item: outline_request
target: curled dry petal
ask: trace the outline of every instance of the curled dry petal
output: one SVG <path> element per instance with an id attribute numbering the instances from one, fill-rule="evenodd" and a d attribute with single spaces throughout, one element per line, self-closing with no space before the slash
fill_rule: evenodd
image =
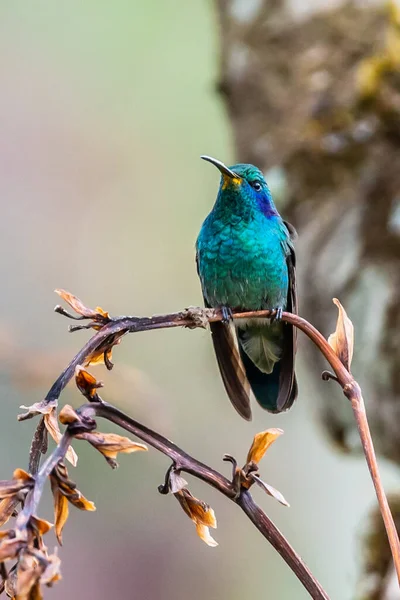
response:
<path id="1" fill-rule="evenodd" d="M 67 469 L 63 463 L 59 463 L 50 476 L 51 487 L 53 495 L 54 503 L 55 532 L 59 544 L 62 545 L 62 531 L 69 515 L 69 510 L 68 501 L 76 507 L 82 510 L 92 511 L 96 510 L 94 503 L 86 499 L 76 487 L 75 483 L 69 479 Z"/>
<path id="2" fill-rule="evenodd" d="M 353 354 L 354 344 L 354 327 L 345 310 L 338 299 L 334 298 L 333 303 L 338 307 L 338 318 L 335 332 L 329 336 L 328 341 L 329 344 L 347 370 L 350 371 Z"/>
<path id="3" fill-rule="evenodd" d="M 51 480 L 51 486 L 53 494 L 54 502 L 54 510 L 55 532 L 58 543 L 62 546 L 62 532 L 68 518 L 69 513 L 68 500 L 61 492 L 57 484 L 53 486 L 53 477 Z"/>
<path id="4" fill-rule="evenodd" d="M 17 495 L 15 496 L 10 496 L 1 500 L 0 501 L 0 526 L 1 526 L 8 522 L 8 521 L 13 514 L 17 507 L 20 502 L 20 500 Z"/>
<path id="5" fill-rule="evenodd" d="M 22 469 L 16 469 L 13 474 L 13 479 L 0 481 L 0 498 L 5 498 L 13 496 L 23 489 L 31 489 L 34 485 L 34 478 Z"/>
<path id="6" fill-rule="evenodd" d="M 23 490 L 28 490 L 33 488 L 35 482 L 34 478 L 22 469 L 16 469 L 13 474 L 13 479 L 10 480 L 0 481 L 0 525 L 5 524 L 9 519 L 20 502 L 20 498 L 18 497 L 18 493 Z"/>
<path id="7" fill-rule="evenodd" d="M 263 457 L 266 452 L 271 445 L 279 436 L 283 434 L 283 430 L 278 428 L 272 428 L 265 431 L 259 433 L 254 436 L 253 442 L 248 453 L 247 460 L 247 464 L 251 462 L 258 464 Z"/>
<path id="8" fill-rule="evenodd" d="M 170 472 L 169 479 L 169 484 L 170 492 L 174 494 L 178 492 L 184 488 L 189 484 L 187 482 L 177 471 L 173 470 Z"/>
<path id="9" fill-rule="evenodd" d="M 49 402 L 43 400 L 43 401 L 35 403 L 29 406 L 21 405 L 20 408 L 27 410 L 27 412 L 18 416 L 18 420 L 20 421 L 31 418 L 40 414 L 44 415 L 50 412 L 52 408 L 57 408 L 58 400 L 53 400 Z"/>
<path id="10" fill-rule="evenodd" d="M 18 420 L 24 420 L 39 414 L 42 414 L 44 419 L 45 425 L 47 430 L 53 439 L 57 444 L 60 442 L 62 435 L 59 428 L 57 417 L 57 399 L 49 402 L 43 401 L 34 404 L 30 406 L 21 406 L 20 408 L 26 409 L 29 412 L 18 416 Z M 66 456 L 73 466 L 76 466 L 78 458 L 71 445 L 69 447 Z"/>
<path id="11" fill-rule="evenodd" d="M 26 546 L 27 540 L 25 533 L 19 531 L 11 530 L 0 532 L 0 537 L 1 541 L 0 546 L 0 562 L 10 559 L 16 558 L 21 549 Z"/>
<path id="12" fill-rule="evenodd" d="M 81 366 L 77 365 L 75 372 L 75 381 L 78 388 L 81 393 L 90 401 L 96 400 L 98 398 L 97 393 L 97 389 L 104 386 L 102 382 L 97 382 L 96 378 L 87 371 Z"/>
<path id="13" fill-rule="evenodd" d="M 113 346 L 118 345 L 121 341 L 122 337 L 126 334 L 126 331 L 120 331 L 113 334 L 108 337 L 99 347 L 94 350 L 90 356 L 86 359 L 85 364 L 86 367 L 93 365 L 100 364 L 105 364 L 108 370 L 112 369 L 113 365 L 112 360 L 112 354 Z"/>
<path id="14" fill-rule="evenodd" d="M 47 557 L 47 565 L 40 579 L 40 583 L 50 586 L 52 585 L 61 579 L 60 567 L 61 563 L 59 558 L 55 549 L 54 553 Z"/>
<path id="15" fill-rule="evenodd" d="M 209 527 L 206 526 L 201 524 L 197 524 L 196 527 L 196 531 L 201 540 L 211 547 L 215 547 L 218 546 L 218 542 L 212 537 L 209 531 Z"/>
<path id="16" fill-rule="evenodd" d="M 82 316 L 86 318 L 98 319 L 100 315 L 100 317 L 104 319 L 109 319 L 109 314 L 105 311 L 99 307 L 97 307 L 94 310 L 85 306 L 81 300 L 74 295 L 65 290 L 61 289 L 56 289 L 55 292 L 77 313 Z"/>
<path id="17" fill-rule="evenodd" d="M 29 521 L 30 526 L 35 530 L 36 530 L 39 535 L 45 535 L 53 526 L 54 525 L 46 520 L 42 519 L 32 515 Z"/>
<path id="18" fill-rule="evenodd" d="M 273 487 L 263 481 L 255 474 L 251 474 L 251 478 L 263 489 L 266 493 L 274 498 L 283 505 L 289 507 L 290 505 L 289 504 L 281 493 Z"/>
<path id="19" fill-rule="evenodd" d="M 86 440 L 100 452 L 101 452 L 112 468 L 116 468 L 118 465 L 116 461 L 118 453 L 130 453 L 140 451 L 147 451 L 147 446 L 143 444 L 135 442 L 126 437 L 111 433 L 107 434 L 96 432 L 86 432 L 76 436 L 77 438 Z"/>
<path id="20" fill-rule="evenodd" d="M 59 428 L 57 417 L 56 409 L 54 407 L 51 411 L 44 415 L 44 419 L 46 427 L 51 436 L 58 445 L 62 437 L 62 434 Z M 74 467 L 77 465 L 78 457 L 72 446 L 69 446 L 68 451 L 67 449 L 66 457 Z"/>
<path id="21" fill-rule="evenodd" d="M 184 511 L 195 524 L 196 526 L 196 531 L 200 538 L 209 546 L 214 547 L 218 545 L 218 544 L 212 537 L 209 532 L 209 527 L 217 528 L 217 524 L 214 511 L 210 506 L 194 497 L 187 488 L 184 488 L 174 494 Z"/>

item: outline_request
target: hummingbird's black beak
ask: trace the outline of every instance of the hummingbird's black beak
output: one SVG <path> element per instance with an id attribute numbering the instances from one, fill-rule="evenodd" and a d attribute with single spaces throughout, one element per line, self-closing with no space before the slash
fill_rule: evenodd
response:
<path id="1" fill-rule="evenodd" d="M 201 158 L 202 159 L 209 162 L 218 168 L 221 173 L 225 176 L 227 176 L 232 179 L 241 179 L 241 177 L 236 173 L 230 169 L 223 163 L 217 159 L 214 158 L 206 155 L 202 155 Z"/>

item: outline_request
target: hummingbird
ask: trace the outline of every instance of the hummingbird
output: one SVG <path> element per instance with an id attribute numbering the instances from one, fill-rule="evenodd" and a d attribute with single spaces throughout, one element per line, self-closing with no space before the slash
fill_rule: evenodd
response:
<path id="1" fill-rule="evenodd" d="M 274 204 L 270 190 L 260 169 L 250 164 L 237 164 L 230 167 L 210 156 L 200 157 L 216 166 L 221 174 L 219 191 L 213 208 L 203 223 L 196 244 L 196 263 L 206 307 L 221 308 L 224 320 L 210 324 L 215 354 L 226 391 L 234 407 L 243 418 L 251 421 L 250 390 L 262 407 L 272 413 L 282 412 L 290 408 L 297 396 L 297 385 L 294 367 L 296 347 L 296 329 L 281 320 L 283 309 L 297 314 L 294 240 L 296 236 L 295 229 L 280 216 Z M 253 311 L 266 309 L 275 311 L 272 318 L 232 319 L 232 310 Z"/>

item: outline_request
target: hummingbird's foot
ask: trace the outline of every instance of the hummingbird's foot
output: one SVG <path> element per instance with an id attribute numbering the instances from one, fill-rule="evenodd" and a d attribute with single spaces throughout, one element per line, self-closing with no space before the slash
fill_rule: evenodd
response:
<path id="1" fill-rule="evenodd" d="M 226 306 L 222 306 L 221 308 L 222 318 L 222 323 L 226 325 L 230 323 L 230 322 L 233 318 L 233 314 L 231 308 L 230 308 Z"/>
<path id="2" fill-rule="evenodd" d="M 274 313 L 270 318 L 270 323 L 279 322 L 283 319 L 282 318 L 283 309 L 280 307 L 273 310 L 275 311 Z"/>

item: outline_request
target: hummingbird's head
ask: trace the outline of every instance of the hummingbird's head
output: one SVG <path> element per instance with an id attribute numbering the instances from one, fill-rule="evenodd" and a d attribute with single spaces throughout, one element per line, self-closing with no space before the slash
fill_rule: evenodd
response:
<path id="1" fill-rule="evenodd" d="M 214 158 L 203 155 L 201 158 L 211 163 L 217 167 L 221 173 L 221 177 L 219 193 L 219 197 L 226 201 L 247 206 L 251 205 L 255 208 L 262 211 L 266 216 L 270 216 L 278 214 L 274 204 L 270 190 L 261 170 L 255 166 L 250 164 L 238 164 L 228 167 L 220 161 Z"/>

